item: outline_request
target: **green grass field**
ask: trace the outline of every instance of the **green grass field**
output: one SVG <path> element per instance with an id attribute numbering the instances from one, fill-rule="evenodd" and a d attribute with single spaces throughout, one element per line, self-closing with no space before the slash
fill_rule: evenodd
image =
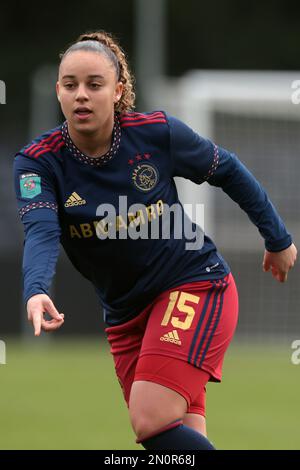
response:
<path id="1" fill-rule="evenodd" d="M 0 449 L 139 449 L 129 423 L 127 412 L 118 383 L 114 375 L 113 363 L 106 344 L 100 340 L 45 341 L 37 338 L 28 344 L 6 339 L 7 365 L 0 365 Z M 290 345 L 283 346 L 241 345 L 235 343 L 230 348 L 224 364 L 224 379 L 222 384 L 209 384 L 207 398 L 207 417 L 209 437 L 218 449 L 300 449 L 299 421 L 300 417 L 299 391 L 300 385 L 300 366 L 292 365 L 290 360 L 291 352 Z"/>

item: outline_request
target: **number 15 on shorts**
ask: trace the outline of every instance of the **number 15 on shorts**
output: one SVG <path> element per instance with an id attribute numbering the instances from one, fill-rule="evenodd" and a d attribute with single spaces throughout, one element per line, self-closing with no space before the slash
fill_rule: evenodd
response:
<path id="1" fill-rule="evenodd" d="M 194 318 L 195 314 L 195 309 L 191 306 L 185 304 L 188 302 L 198 305 L 201 297 L 184 292 L 175 291 L 170 293 L 168 306 L 166 310 L 162 321 L 160 326 L 166 326 L 171 321 L 172 326 L 179 329 L 186 330 L 190 328 Z M 178 311 L 186 314 L 186 318 L 184 320 L 180 320 L 179 317 L 175 316 L 174 312 L 175 306 Z"/>

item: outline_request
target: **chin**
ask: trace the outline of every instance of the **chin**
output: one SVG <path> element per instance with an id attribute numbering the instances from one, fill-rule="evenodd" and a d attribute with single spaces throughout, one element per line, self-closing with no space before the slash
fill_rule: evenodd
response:
<path id="1" fill-rule="evenodd" d="M 79 123 L 77 122 L 72 124 L 73 128 L 78 132 L 86 134 L 90 134 L 94 133 L 96 129 L 95 125 L 87 122 L 85 123 Z"/>

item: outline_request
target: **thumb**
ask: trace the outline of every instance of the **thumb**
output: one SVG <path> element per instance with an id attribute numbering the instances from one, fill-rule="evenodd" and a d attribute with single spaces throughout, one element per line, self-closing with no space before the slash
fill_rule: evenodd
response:
<path id="1" fill-rule="evenodd" d="M 55 307 L 52 301 L 49 299 L 46 304 L 45 306 L 47 310 L 47 313 L 53 318 L 57 320 L 62 320 L 63 318 L 63 316 L 59 314 L 59 313 Z"/>

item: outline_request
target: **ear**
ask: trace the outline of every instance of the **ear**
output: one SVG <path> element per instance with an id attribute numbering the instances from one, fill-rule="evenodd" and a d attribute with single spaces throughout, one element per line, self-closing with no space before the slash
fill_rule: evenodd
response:
<path id="1" fill-rule="evenodd" d="M 56 92 L 58 101 L 60 102 L 60 96 L 59 87 L 59 83 L 57 80 L 56 85 Z"/>
<path id="2" fill-rule="evenodd" d="M 122 82 L 118 82 L 116 85 L 115 91 L 114 102 L 115 104 L 118 103 L 122 96 L 124 88 L 124 86 Z"/>

